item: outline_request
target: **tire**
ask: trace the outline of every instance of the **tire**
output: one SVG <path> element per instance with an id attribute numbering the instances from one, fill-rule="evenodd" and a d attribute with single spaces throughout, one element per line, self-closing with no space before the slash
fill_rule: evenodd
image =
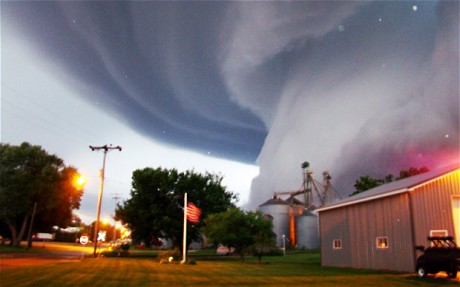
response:
<path id="1" fill-rule="evenodd" d="M 420 278 L 426 278 L 428 273 L 427 272 L 427 271 L 423 265 L 421 265 L 417 267 L 417 276 Z"/>
<path id="2" fill-rule="evenodd" d="M 457 270 L 455 269 L 451 271 L 448 271 L 447 273 L 450 279 L 451 278 L 456 278 L 457 276 Z"/>

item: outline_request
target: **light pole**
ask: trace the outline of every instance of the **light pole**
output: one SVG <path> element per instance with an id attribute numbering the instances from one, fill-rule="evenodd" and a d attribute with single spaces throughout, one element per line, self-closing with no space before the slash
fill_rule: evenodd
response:
<path id="1" fill-rule="evenodd" d="M 98 198 L 97 213 L 97 217 L 95 225 L 94 236 L 94 250 L 93 254 L 95 258 L 97 255 L 98 236 L 101 206 L 103 190 L 104 185 L 105 173 L 105 165 L 107 152 L 110 150 L 118 149 L 120 151 L 123 149 L 119 146 L 114 147 L 105 145 L 99 147 L 89 146 L 92 151 L 99 150 L 103 150 L 104 152 L 102 169 L 100 174 L 101 180 L 99 188 Z"/>
<path id="2" fill-rule="evenodd" d="M 114 245 L 116 241 L 116 230 L 117 228 L 116 223 L 115 221 L 113 228 L 113 237 L 112 239 Z"/>
<path id="3" fill-rule="evenodd" d="M 309 162 L 303 162 L 301 166 L 303 170 L 303 180 L 304 178 L 303 184 L 305 196 L 305 206 L 306 208 L 310 208 L 310 203 L 311 205 L 310 198 L 310 193 L 309 195 L 310 189 L 308 182 L 308 177 L 307 173 L 308 173 Z"/>
<path id="4" fill-rule="evenodd" d="M 113 241 L 114 245 L 115 244 L 116 238 L 117 220 L 116 222 L 116 208 L 118 205 L 118 201 L 121 197 L 118 193 L 114 193 L 112 198 L 116 201 L 115 214 L 114 218 L 113 216 L 115 222 L 114 223 Z"/>
<path id="5" fill-rule="evenodd" d="M 283 234 L 282 236 L 283 240 L 283 256 L 287 255 L 286 254 L 286 245 L 285 244 L 286 238 L 284 237 L 287 237 Z"/>
<path id="6" fill-rule="evenodd" d="M 27 250 L 31 248 L 32 246 L 32 236 L 31 231 L 32 233 L 32 228 L 36 212 L 37 204 L 36 200 L 34 203 L 34 205 L 31 220 L 29 227 L 28 234 Z"/>

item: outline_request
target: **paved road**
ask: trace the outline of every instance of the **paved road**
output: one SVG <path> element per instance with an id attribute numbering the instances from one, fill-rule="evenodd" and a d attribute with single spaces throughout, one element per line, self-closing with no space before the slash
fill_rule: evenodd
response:
<path id="1" fill-rule="evenodd" d="M 43 242 L 34 242 L 32 247 L 34 252 L 16 253 L 6 253 L 0 254 L 0 271 L 10 268 L 32 265 L 46 264 L 52 262 L 76 262 L 82 260 L 83 257 L 90 257 L 93 253 L 93 246 L 85 246 L 69 243 Z M 108 247 L 105 244 L 99 251 Z M 26 242 L 21 245 L 26 245 Z"/>

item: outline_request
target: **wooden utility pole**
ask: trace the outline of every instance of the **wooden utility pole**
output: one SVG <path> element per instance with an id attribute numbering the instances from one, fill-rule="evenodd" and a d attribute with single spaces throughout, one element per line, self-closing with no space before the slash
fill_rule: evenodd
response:
<path id="1" fill-rule="evenodd" d="M 107 152 L 111 150 L 117 149 L 120 151 L 123 149 L 119 146 L 114 147 L 105 145 L 97 147 L 93 146 L 89 146 L 92 151 L 96 151 L 103 150 L 104 152 L 102 169 L 100 175 L 101 179 L 99 189 L 98 198 L 97 213 L 97 217 L 95 225 L 94 236 L 94 257 L 98 256 L 97 255 L 98 237 L 99 228 L 100 214 L 102 198 L 104 184 L 105 174 L 105 165 Z"/>

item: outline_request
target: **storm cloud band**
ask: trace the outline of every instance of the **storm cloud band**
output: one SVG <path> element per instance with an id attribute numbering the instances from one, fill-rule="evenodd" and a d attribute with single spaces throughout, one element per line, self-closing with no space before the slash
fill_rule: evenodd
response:
<path id="1" fill-rule="evenodd" d="M 300 163 L 309 161 L 316 174 L 329 169 L 334 184 L 343 195 L 351 194 L 354 182 L 360 175 L 382 176 L 413 166 L 436 166 L 459 161 L 459 3 L 455 1 L 305 1 L 283 2 L 90 2 L 2 2 L 2 33 L 20 33 L 55 69 L 57 76 L 80 92 L 84 99 L 144 135 L 174 145 L 216 156 L 260 165 L 260 175 L 253 180 L 250 207 L 254 207 L 275 192 L 299 188 L 302 178 Z"/>

